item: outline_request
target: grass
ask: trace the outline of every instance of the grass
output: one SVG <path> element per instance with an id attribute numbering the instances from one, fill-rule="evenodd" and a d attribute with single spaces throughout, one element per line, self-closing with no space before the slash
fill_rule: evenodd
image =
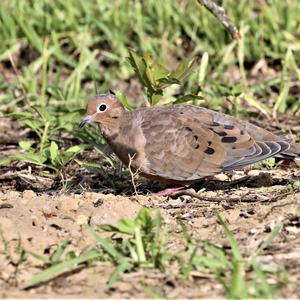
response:
<path id="1" fill-rule="evenodd" d="M 78 256 L 69 252 L 63 257 L 69 241 L 65 240 L 49 259 L 28 251 L 27 255 L 33 255 L 43 263 L 45 269 L 31 278 L 26 285 L 26 289 L 49 281 L 81 264 L 87 264 L 91 265 L 97 261 L 110 264 L 115 266 L 115 270 L 107 281 L 107 288 L 111 287 L 126 273 L 135 272 L 141 269 L 157 269 L 169 276 L 175 268 L 179 268 L 176 276 L 185 280 L 189 279 L 193 271 L 197 271 L 212 274 L 217 282 L 221 283 L 230 299 L 261 298 L 272 298 L 276 297 L 275 289 L 276 285 L 268 283 L 268 278 L 275 275 L 264 270 L 264 266 L 257 259 L 264 249 L 270 245 L 280 232 L 282 226 L 279 222 L 250 256 L 245 256 L 223 216 L 217 213 L 217 218 L 230 245 L 230 252 L 222 247 L 209 241 L 203 240 L 197 240 L 189 235 L 188 231 L 184 227 L 182 237 L 186 245 L 182 250 L 174 251 L 169 250 L 168 228 L 161 218 L 159 211 L 154 212 L 149 209 L 141 209 L 135 220 L 119 219 L 117 226 L 107 225 L 100 226 L 100 231 L 87 226 L 87 232 L 95 239 L 96 245 L 92 248 L 83 251 Z M 107 238 L 102 237 L 103 232 L 108 232 L 112 235 Z"/>

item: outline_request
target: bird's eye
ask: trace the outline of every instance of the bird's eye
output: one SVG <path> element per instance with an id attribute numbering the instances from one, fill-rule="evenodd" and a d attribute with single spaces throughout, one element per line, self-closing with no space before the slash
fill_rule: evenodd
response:
<path id="1" fill-rule="evenodd" d="M 105 103 L 101 103 L 97 108 L 97 112 L 102 112 L 106 111 L 108 107 Z"/>

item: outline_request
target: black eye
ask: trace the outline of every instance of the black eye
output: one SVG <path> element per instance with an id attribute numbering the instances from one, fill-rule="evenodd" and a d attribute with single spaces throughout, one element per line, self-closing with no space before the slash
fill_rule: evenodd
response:
<path id="1" fill-rule="evenodd" d="M 107 110 L 107 105 L 105 103 L 101 103 L 97 108 L 98 113 L 99 112 L 103 112 Z"/>

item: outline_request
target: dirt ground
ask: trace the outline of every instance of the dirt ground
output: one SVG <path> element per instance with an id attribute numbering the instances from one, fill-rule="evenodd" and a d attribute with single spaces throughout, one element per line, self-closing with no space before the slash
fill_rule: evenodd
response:
<path id="1" fill-rule="evenodd" d="M 279 289 L 280 296 L 294 298 L 300 295 L 300 229 L 298 209 L 299 209 L 300 193 L 287 190 L 286 185 L 300 176 L 300 169 L 294 166 L 282 167 L 269 171 L 262 172 L 255 170 L 249 171 L 246 180 L 243 172 L 236 172 L 229 176 L 220 174 L 219 179 L 225 182 L 211 181 L 206 184 L 206 189 L 197 193 L 193 190 L 188 190 L 185 195 L 178 196 L 174 199 L 152 195 L 118 196 L 93 192 L 71 193 L 37 193 L 30 189 L 20 192 L 3 188 L 0 194 L 0 225 L 3 242 L 0 249 L 0 297 L 104 297 L 108 298 L 127 297 L 149 297 L 143 286 L 155 287 L 156 291 L 171 298 L 178 297 L 221 297 L 225 295 L 223 287 L 209 275 L 195 272 L 188 281 L 180 280 L 172 270 L 168 270 L 165 275 L 156 271 L 142 271 L 126 274 L 111 289 L 107 289 L 106 282 L 114 268 L 100 263 L 88 268 L 75 268 L 73 272 L 65 273 L 49 283 L 29 290 L 22 289 L 24 282 L 40 270 L 41 262 L 31 256 L 17 267 L 19 258 L 16 249 L 20 241 L 24 249 L 40 254 L 51 253 L 56 246 L 66 238 L 70 238 L 71 243 L 68 247 L 78 253 L 95 242 L 85 231 L 85 223 L 94 226 L 106 223 L 115 224 L 119 218 L 134 218 L 141 207 L 159 207 L 165 222 L 169 225 L 171 246 L 173 249 L 180 248 L 182 241 L 181 228 L 176 218 L 180 216 L 193 236 L 212 241 L 222 245 L 228 244 L 221 227 L 217 222 L 215 212 L 217 208 L 225 216 L 244 253 L 251 254 L 279 220 L 284 223 L 283 231 L 264 252 L 260 259 L 266 264 L 272 261 L 285 268 L 287 282 Z M 231 180 L 237 180 L 234 184 Z"/>

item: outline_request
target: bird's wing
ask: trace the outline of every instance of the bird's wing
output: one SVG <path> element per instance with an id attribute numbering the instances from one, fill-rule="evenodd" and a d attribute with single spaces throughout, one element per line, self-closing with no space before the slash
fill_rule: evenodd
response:
<path id="1" fill-rule="evenodd" d="M 181 181 L 192 181 L 224 171 L 231 170 L 249 165 L 267 158 L 285 150 L 289 148 L 289 143 L 282 141 L 256 141 L 245 128 L 245 126 L 239 126 L 232 123 L 222 124 L 220 120 L 214 122 L 214 117 L 206 113 L 201 117 L 203 111 L 193 108 L 192 112 L 185 106 L 181 107 L 179 106 L 175 109 L 154 111 L 143 118 L 140 124 L 145 142 L 143 151 L 145 156 L 144 172 L 156 176 Z"/>

